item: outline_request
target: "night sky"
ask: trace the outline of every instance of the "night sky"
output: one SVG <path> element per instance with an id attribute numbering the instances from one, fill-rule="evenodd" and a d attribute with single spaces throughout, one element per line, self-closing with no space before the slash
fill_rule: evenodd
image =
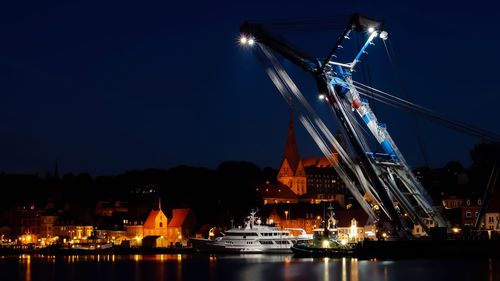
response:
<path id="1" fill-rule="evenodd" d="M 498 84 L 500 9 L 492 1 L 480 0 L 464 2 L 428 1 L 246 1 L 162 1 L 125 3 L 104 1 L 61 4 L 30 3 L 19 1 L 1 4 L 0 17 L 0 173 L 44 173 L 53 168 L 57 159 L 61 173 L 89 172 L 95 175 L 119 173 L 129 169 L 166 168 L 182 164 L 215 168 L 221 161 L 236 160 L 252 161 L 261 167 L 279 165 L 283 152 L 290 110 L 250 51 L 238 47 L 239 25 L 245 19 L 265 19 L 323 17 L 360 12 L 371 17 L 385 19 L 398 64 L 397 70 L 387 67 L 387 57 L 373 58 L 369 67 L 376 87 L 399 95 L 448 116 L 499 133 Z M 415 167 L 428 163 L 432 167 L 440 167 L 450 160 L 458 160 L 470 166 L 469 151 L 479 140 L 409 115 L 405 112 L 376 105 L 378 117 L 385 122 L 410 164 Z M 300 151 L 303 156 L 320 155 L 319 151 L 297 122 Z M 330 37 L 322 37 L 317 41 L 329 48 L 338 34 L 332 31 Z M 396 86 L 389 77 L 395 76 L 397 72 L 401 86 Z M 312 89 L 306 88 L 305 95 L 314 96 Z M 373 54 L 383 56 L 385 52 L 374 50 Z"/>

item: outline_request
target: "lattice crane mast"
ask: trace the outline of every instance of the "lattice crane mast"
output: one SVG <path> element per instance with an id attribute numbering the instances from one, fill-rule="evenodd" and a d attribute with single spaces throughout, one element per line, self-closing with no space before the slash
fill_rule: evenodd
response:
<path id="1" fill-rule="evenodd" d="M 447 222 L 439 211 L 432 204 L 431 198 L 413 174 L 400 151 L 391 137 L 385 125 L 379 122 L 369 103 L 360 96 L 374 89 L 353 80 L 352 74 L 367 49 L 377 40 L 385 40 L 389 34 L 384 30 L 384 22 L 370 19 L 354 13 L 326 58 L 318 58 L 305 53 L 294 47 L 282 38 L 271 33 L 264 24 L 252 22 L 244 22 L 240 28 L 242 44 L 256 46 L 255 53 L 272 81 L 297 115 L 299 119 L 360 205 L 373 221 L 380 224 L 390 222 L 392 226 L 392 231 L 402 236 L 410 237 L 413 224 L 419 224 L 429 234 L 428 224 L 439 227 L 447 227 Z M 281 65 L 274 53 L 279 54 L 315 77 L 319 93 L 330 106 L 348 141 L 347 145 L 342 146 L 318 115 Z M 353 32 L 364 32 L 368 38 L 350 61 L 339 62 L 336 55 L 344 40 L 350 40 L 349 35 Z M 379 144 L 379 148 L 371 148 L 366 138 L 365 130 L 360 123 L 364 123 L 370 134 Z M 343 165 L 338 164 L 332 156 L 335 150 L 339 155 Z M 381 148 L 385 153 L 375 153 Z"/>

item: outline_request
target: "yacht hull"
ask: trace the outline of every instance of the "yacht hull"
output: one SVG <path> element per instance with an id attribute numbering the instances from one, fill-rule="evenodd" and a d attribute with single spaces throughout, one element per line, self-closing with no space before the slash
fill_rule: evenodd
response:
<path id="1" fill-rule="evenodd" d="M 291 247 L 279 247 L 278 245 L 274 245 L 275 247 L 270 246 L 258 245 L 250 245 L 246 246 L 240 245 L 226 245 L 221 241 L 205 239 L 195 238 L 191 238 L 190 241 L 193 246 L 193 248 L 200 252 L 213 253 L 241 253 L 239 254 L 248 253 L 292 253 Z"/>

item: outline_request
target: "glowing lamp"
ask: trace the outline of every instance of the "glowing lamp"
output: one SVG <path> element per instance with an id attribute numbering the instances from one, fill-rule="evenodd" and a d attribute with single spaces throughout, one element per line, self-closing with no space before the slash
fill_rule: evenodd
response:
<path id="1" fill-rule="evenodd" d="M 252 46 L 253 44 L 254 46 L 255 40 L 253 38 L 249 38 L 248 41 L 248 45 Z"/>
<path id="2" fill-rule="evenodd" d="M 375 30 L 375 28 L 373 27 L 369 27 L 368 30 L 369 33 L 373 33 Z"/>
<path id="3" fill-rule="evenodd" d="M 388 32 L 384 31 L 382 31 L 379 36 L 380 36 L 381 39 L 386 40 L 388 37 Z"/>
<path id="4" fill-rule="evenodd" d="M 322 247 L 324 248 L 328 248 L 329 246 L 329 241 L 327 240 L 323 240 L 322 243 Z"/>
<path id="5" fill-rule="evenodd" d="M 242 45 L 246 45 L 248 41 L 248 38 L 245 36 L 241 36 L 240 38 L 240 42 Z"/>

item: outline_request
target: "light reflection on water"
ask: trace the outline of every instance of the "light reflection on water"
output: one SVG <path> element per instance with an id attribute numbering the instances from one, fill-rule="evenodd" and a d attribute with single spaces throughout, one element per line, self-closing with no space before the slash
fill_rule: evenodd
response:
<path id="1" fill-rule="evenodd" d="M 379 280 L 390 281 L 403 280 L 407 281 L 416 280 L 500 280 L 500 259 L 463 259 L 409 260 L 359 260 L 355 258 L 295 258 L 290 255 L 264 255 L 260 254 L 230 255 L 203 255 L 159 254 L 157 255 L 83 255 L 61 256 L 22 255 L 11 257 L 0 257 L 1 280 L 91 280 L 95 281 L 106 280 L 273 280 L 337 280 L 346 281 Z"/>

